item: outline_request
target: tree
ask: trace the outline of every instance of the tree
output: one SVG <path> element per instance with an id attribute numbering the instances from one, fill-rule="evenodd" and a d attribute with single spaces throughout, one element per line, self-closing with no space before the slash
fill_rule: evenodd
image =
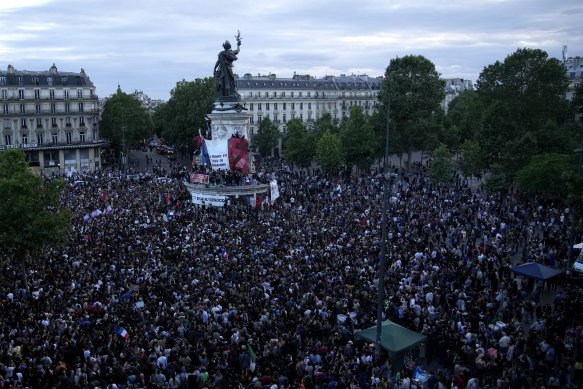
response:
<path id="1" fill-rule="evenodd" d="M 7 150 L 0 153 L 0 216 L 3 225 L 0 231 L 0 251 L 3 255 L 3 259 L 7 259 L 25 266 L 27 261 L 45 252 L 49 247 L 57 249 L 64 246 L 68 240 L 68 234 L 71 230 L 70 211 L 60 205 L 60 196 L 66 184 L 63 180 L 53 180 L 49 182 L 45 182 L 37 175 L 31 172 L 25 158 L 25 154 L 20 150 Z"/>
<path id="2" fill-rule="evenodd" d="M 131 95 L 118 91 L 107 100 L 104 106 L 100 124 L 101 133 L 110 143 L 116 154 L 122 151 L 122 140 L 125 136 L 126 147 L 134 147 L 153 134 L 153 123 L 150 115 L 145 108 L 141 106 L 140 102 Z M 125 129 L 125 135 L 122 131 L 123 126 Z"/>
<path id="3" fill-rule="evenodd" d="M 568 86 L 568 79 L 564 65 L 556 58 L 548 58 L 548 54 L 544 50 L 523 48 L 516 51 L 507 57 L 502 63 L 498 61 L 484 68 L 477 81 L 478 93 L 486 105 L 490 105 L 494 101 L 504 104 L 510 110 L 512 122 L 526 129 L 538 128 L 549 119 L 557 120 L 564 115 L 565 103 L 563 96 Z"/>
<path id="4" fill-rule="evenodd" d="M 310 167 L 315 154 L 315 144 L 312 136 L 308 132 L 306 126 L 300 119 L 296 118 L 291 120 L 287 123 L 287 135 L 284 142 L 283 149 L 283 154 L 287 162 L 302 168 L 306 168 Z"/>
<path id="5" fill-rule="evenodd" d="M 566 195 L 568 187 L 565 172 L 573 171 L 572 161 L 572 157 L 566 154 L 548 153 L 534 156 L 529 164 L 525 166 L 517 172 L 516 179 L 517 187 L 521 190 L 533 194 L 560 195 Z"/>
<path id="6" fill-rule="evenodd" d="M 335 175 L 343 164 L 343 155 L 342 144 L 338 136 L 333 134 L 329 131 L 326 131 L 318 141 L 316 155 L 316 160 L 324 172 Z"/>
<path id="7" fill-rule="evenodd" d="M 281 136 L 277 125 L 272 122 L 267 116 L 261 122 L 257 133 L 253 135 L 251 142 L 253 147 L 263 156 L 270 156 L 274 148 L 277 147 L 279 139 Z"/>
<path id="8" fill-rule="evenodd" d="M 328 112 L 326 112 L 318 119 L 314 123 L 313 130 L 310 132 L 316 145 L 321 138 L 328 130 L 332 134 L 339 134 L 338 120 L 332 118 L 332 115 Z"/>
<path id="9" fill-rule="evenodd" d="M 368 169 L 374 161 L 375 155 L 375 145 L 377 142 L 374 136 L 373 128 L 368 119 L 364 114 L 362 107 L 354 106 L 350 110 L 350 117 L 343 124 L 341 129 L 340 136 L 343 146 L 345 161 L 348 166 L 356 165 L 360 169 Z"/>
<path id="10" fill-rule="evenodd" d="M 485 164 L 482 160 L 483 155 L 478 142 L 471 140 L 466 140 L 461 147 L 461 154 L 459 164 L 463 175 L 467 177 L 477 175 Z"/>
<path id="11" fill-rule="evenodd" d="M 168 102 L 158 107 L 154 113 L 153 118 L 158 135 L 166 140 L 167 144 L 172 144 L 178 146 L 193 147 L 195 143 L 195 138 L 199 131 L 203 137 L 207 135 L 207 130 L 206 115 L 212 111 L 215 99 L 214 82 L 212 78 L 196 79 L 192 81 L 183 80 L 178 82 L 171 92 L 171 97 Z"/>
<path id="12" fill-rule="evenodd" d="M 446 119 L 446 123 L 442 140 L 445 143 L 454 151 L 467 140 L 473 138 L 481 129 L 484 108 L 476 92 L 472 90 L 465 90 L 459 95 L 449 104 Z"/>
<path id="13" fill-rule="evenodd" d="M 453 168 L 452 155 L 445 144 L 440 144 L 440 146 L 436 149 L 434 154 L 434 158 L 429 167 L 429 177 L 431 182 L 436 184 L 441 183 L 445 183 L 452 182 L 454 177 L 454 172 Z"/>
<path id="14" fill-rule="evenodd" d="M 386 70 L 379 94 L 379 99 L 384 107 L 390 106 L 391 129 L 397 132 L 397 142 L 402 143 L 403 147 L 409 155 L 409 160 L 413 151 L 426 149 L 428 145 L 435 146 L 440 127 L 436 125 L 439 116 L 440 104 L 445 95 L 444 89 L 445 83 L 440 79 L 433 63 L 422 56 L 409 55 L 402 58 L 392 59 Z"/>

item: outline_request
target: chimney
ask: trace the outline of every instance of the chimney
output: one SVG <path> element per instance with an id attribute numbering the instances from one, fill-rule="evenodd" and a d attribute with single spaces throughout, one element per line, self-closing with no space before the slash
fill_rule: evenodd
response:
<path id="1" fill-rule="evenodd" d="M 50 74 L 57 74 L 57 68 L 54 62 L 53 64 L 49 70 Z"/>

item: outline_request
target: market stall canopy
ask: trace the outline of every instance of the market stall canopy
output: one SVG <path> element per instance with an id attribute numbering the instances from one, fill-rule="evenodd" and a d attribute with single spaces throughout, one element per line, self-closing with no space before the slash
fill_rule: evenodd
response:
<path id="1" fill-rule="evenodd" d="M 545 281 L 555 277 L 563 273 L 555 268 L 532 262 L 529 262 L 524 264 L 512 267 L 510 270 L 515 273 L 520 274 L 533 279 Z"/>
<path id="2" fill-rule="evenodd" d="M 385 320 L 382 325 L 381 338 L 381 346 L 385 349 L 394 354 L 408 349 L 426 340 L 426 336 L 403 327 L 389 320 Z M 366 339 L 376 344 L 376 324 L 375 326 L 356 332 L 356 337 Z"/>

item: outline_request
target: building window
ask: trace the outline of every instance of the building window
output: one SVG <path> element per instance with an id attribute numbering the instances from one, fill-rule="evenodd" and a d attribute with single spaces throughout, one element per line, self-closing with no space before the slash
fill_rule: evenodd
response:
<path id="1" fill-rule="evenodd" d="M 5 119 L 4 122 L 4 129 L 10 129 L 11 127 L 11 120 L 9 119 Z"/>
<path id="2" fill-rule="evenodd" d="M 285 102 L 281 104 L 283 105 L 282 108 L 284 110 L 286 110 L 286 103 Z"/>
<path id="3" fill-rule="evenodd" d="M 262 120 L 262 115 L 258 115 L 257 123 L 260 125 Z"/>
<path id="4" fill-rule="evenodd" d="M 258 109 L 259 111 L 262 110 L 262 103 L 258 103 L 257 106 L 258 104 Z"/>
<path id="5" fill-rule="evenodd" d="M 42 128 L 42 120 L 41 118 L 37 118 L 36 123 L 36 127 L 38 128 Z"/>
<path id="6" fill-rule="evenodd" d="M 276 98 L 277 94 L 278 93 L 274 91 L 272 96 L 274 97 L 272 98 Z"/>
<path id="7" fill-rule="evenodd" d="M 84 117 L 80 117 L 80 126 L 85 126 L 85 122 Z"/>
<path id="8" fill-rule="evenodd" d="M 23 89 L 19 89 L 18 91 L 19 95 L 19 99 L 21 99 L 21 100 L 25 98 L 25 91 Z"/>
<path id="9" fill-rule="evenodd" d="M 62 83 L 62 85 L 68 85 L 68 78 L 65 76 L 64 75 L 61 79 Z"/>
<path id="10" fill-rule="evenodd" d="M 302 93 L 304 92 L 299 92 L 299 98 L 303 97 L 302 96 Z"/>
<path id="11" fill-rule="evenodd" d="M 18 79 L 18 84 L 19 86 L 23 86 L 23 77 L 19 76 Z"/>
<path id="12" fill-rule="evenodd" d="M 52 141 L 53 145 L 57 145 L 58 143 L 58 133 L 53 133 L 52 136 Z"/>
<path id="13" fill-rule="evenodd" d="M 302 110 L 303 108 L 303 103 L 299 103 L 299 109 Z"/>
<path id="14" fill-rule="evenodd" d="M 295 97 L 294 96 L 294 92 L 292 90 L 291 94 L 291 98 Z"/>
<path id="15" fill-rule="evenodd" d="M 313 108 L 311 107 L 311 103 L 308 103 L 308 109 L 309 109 Z"/>
<path id="16" fill-rule="evenodd" d="M 50 109 L 51 114 L 55 114 L 56 112 L 56 106 L 53 102 L 52 104 L 51 102 Z"/>
<path id="17" fill-rule="evenodd" d="M 303 123 L 303 113 L 300 113 L 300 119 Z"/>
<path id="18" fill-rule="evenodd" d="M 251 92 L 249 92 L 249 98 L 252 98 L 253 97 L 253 93 Z"/>
<path id="19" fill-rule="evenodd" d="M 43 133 L 37 133 L 37 144 L 39 145 L 43 145 L 44 143 L 44 138 Z"/>
<path id="20" fill-rule="evenodd" d="M 67 103 L 65 105 L 65 112 L 68 113 L 70 112 L 70 105 L 71 104 Z"/>
<path id="21" fill-rule="evenodd" d="M 66 135 L 66 142 L 67 144 L 71 144 L 72 142 L 72 134 L 71 132 L 67 132 Z"/>
<path id="22" fill-rule="evenodd" d="M 41 106 L 40 104 L 36 104 L 35 107 L 36 114 L 40 114 L 41 112 Z"/>
<path id="23" fill-rule="evenodd" d="M 2 92 L 2 99 L 5 100 L 8 98 L 8 91 L 5 89 L 3 89 Z"/>
<path id="24" fill-rule="evenodd" d="M 291 120 L 295 119 L 295 114 L 293 113 L 291 113 Z"/>
<path id="25" fill-rule="evenodd" d="M 294 110 L 295 110 L 295 103 L 291 103 L 291 109 Z"/>
<path id="26" fill-rule="evenodd" d="M 36 100 L 40 99 L 40 91 L 39 89 L 35 89 L 34 91 L 35 99 L 38 99 Z"/>
<path id="27" fill-rule="evenodd" d="M 9 112 L 8 104 L 4 104 L 3 107 L 3 111 L 6 116 Z"/>
<path id="28" fill-rule="evenodd" d="M 22 145 L 27 145 L 28 143 L 28 135 L 24 133 L 21 135 L 22 141 Z"/>
<path id="29" fill-rule="evenodd" d="M 250 107 L 249 110 L 252 111 L 254 110 L 254 104 L 252 103 L 250 103 Z"/>
<path id="30" fill-rule="evenodd" d="M 25 104 L 20 104 L 20 112 L 21 114 L 25 114 L 26 113 Z"/>
<path id="31" fill-rule="evenodd" d="M 1 76 L 0 79 L 0 85 L 6 85 L 6 78 L 5 76 Z"/>
<path id="32" fill-rule="evenodd" d="M 254 127 L 250 127 L 250 134 L 251 136 L 254 135 Z"/>
<path id="33" fill-rule="evenodd" d="M 9 146 L 10 144 L 11 146 L 11 135 L 5 135 L 5 145 Z"/>
<path id="34" fill-rule="evenodd" d="M 85 143 L 85 132 L 80 132 L 79 134 L 79 138 L 81 143 Z"/>
<path id="35" fill-rule="evenodd" d="M 48 86 L 53 86 L 53 78 L 51 76 L 47 76 L 47 82 Z"/>
<path id="36" fill-rule="evenodd" d="M 83 103 L 79 103 L 78 106 L 79 112 L 84 112 L 83 107 Z"/>
<path id="37" fill-rule="evenodd" d="M 55 93 L 54 89 L 50 89 L 49 93 L 50 99 L 54 99 L 55 97 Z"/>
<path id="38" fill-rule="evenodd" d="M 69 99 L 69 91 L 70 90 L 66 89 L 64 91 L 64 99 Z"/>
<path id="39" fill-rule="evenodd" d="M 250 124 L 254 124 L 254 119 L 252 115 L 250 118 Z"/>
<path id="40" fill-rule="evenodd" d="M 53 127 L 57 127 L 57 119 L 56 117 L 52 117 L 51 120 L 51 126 Z"/>
<path id="41" fill-rule="evenodd" d="M 270 103 L 266 103 L 265 106 L 266 104 L 266 110 L 270 110 Z"/>
<path id="42" fill-rule="evenodd" d="M 66 125 L 67 127 L 71 127 L 71 119 L 70 117 L 66 117 L 65 122 L 66 120 Z"/>
<path id="43" fill-rule="evenodd" d="M 274 103 L 273 106 L 274 104 L 274 110 L 277 110 L 278 108 L 278 103 Z"/>
<path id="44" fill-rule="evenodd" d="M 274 114 L 273 119 L 274 117 L 274 123 L 279 123 L 278 116 L 277 114 Z"/>
<path id="45" fill-rule="evenodd" d="M 283 123 L 286 123 L 287 122 L 286 115 L 284 112 L 283 117 Z"/>
<path id="46" fill-rule="evenodd" d="M 21 121 L 21 128 L 27 128 L 27 126 L 26 119 L 22 118 Z"/>
<path id="47" fill-rule="evenodd" d="M 84 90 L 81 89 L 77 90 L 77 97 L 80 99 L 84 98 L 83 97 L 83 91 Z"/>
<path id="48" fill-rule="evenodd" d="M 281 93 L 281 98 L 285 98 L 285 96 L 286 92 L 284 91 L 282 92 Z"/>

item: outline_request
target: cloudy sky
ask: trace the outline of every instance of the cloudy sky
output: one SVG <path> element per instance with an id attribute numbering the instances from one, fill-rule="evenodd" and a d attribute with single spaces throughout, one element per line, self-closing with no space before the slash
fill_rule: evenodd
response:
<path id="1" fill-rule="evenodd" d="M 0 0 L 0 68 L 5 70 L 9 63 L 19 70 L 47 70 L 54 62 L 60 71 L 78 72 L 83 67 L 94 83 L 101 98 L 114 93 L 118 83 L 126 93 L 141 90 L 153 98 L 168 99 L 177 81 L 211 76 L 216 57 L 226 39 L 235 44 L 234 35 L 240 30 L 243 42 L 235 70 L 239 75 L 276 73 L 279 77 L 291 77 L 295 72 L 320 77 L 327 75 L 353 74 L 383 75 L 390 59 L 411 54 L 424 56 L 433 62 L 443 77 L 459 77 L 476 81 L 483 68 L 523 47 L 544 49 L 551 57 L 562 58 L 562 45 L 568 45 L 568 56 L 583 56 L 583 2 L 579 0 L 356 0 L 242 0 L 236 1 L 164 0 Z"/>

